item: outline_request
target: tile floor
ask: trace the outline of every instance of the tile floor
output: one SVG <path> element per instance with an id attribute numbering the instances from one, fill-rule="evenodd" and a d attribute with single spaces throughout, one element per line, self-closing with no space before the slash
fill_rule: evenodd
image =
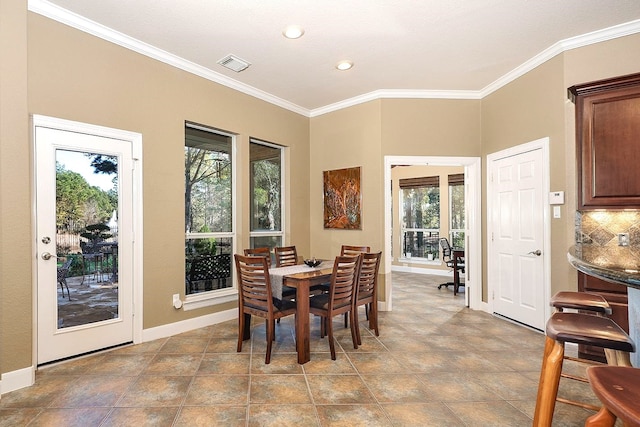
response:
<path id="1" fill-rule="evenodd" d="M 242 353 L 236 353 L 236 320 L 211 326 L 168 338 L 126 347 L 41 369 L 37 373 L 35 386 L 4 394 L 0 400 L 0 426 L 395 426 L 531 426 L 544 341 L 543 335 L 482 312 L 472 311 L 463 307 L 463 293 L 454 298 L 451 290 L 436 288 L 442 277 L 393 272 L 394 287 L 393 312 L 380 312 L 380 336 L 376 337 L 368 331 L 362 315 L 363 344 L 357 351 L 353 349 L 348 329 L 338 327 L 337 361 L 331 361 L 327 339 L 319 339 L 319 319 L 313 319 L 312 361 L 304 365 L 296 364 L 292 317 L 283 319 L 276 329 L 277 337 L 270 365 L 264 365 L 265 339 L 263 322 L 255 323 L 251 341 L 245 342 Z M 590 411 L 558 403 L 553 426 L 582 426 Z M 593 404 L 598 404 L 587 385 L 563 380 L 560 393 L 567 397 L 583 396 Z M 583 369 L 570 364 L 566 367 L 574 372 Z M 336 317 L 336 326 L 343 321 Z"/>

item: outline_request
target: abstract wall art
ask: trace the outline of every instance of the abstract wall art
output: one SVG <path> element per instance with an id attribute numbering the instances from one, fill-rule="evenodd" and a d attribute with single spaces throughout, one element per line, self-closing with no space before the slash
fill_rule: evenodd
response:
<path id="1" fill-rule="evenodd" d="M 324 190 L 323 194 L 324 202 L 324 229 L 361 229 L 361 208 L 362 204 L 361 195 L 361 167 L 354 167 L 352 168 L 340 169 L 323 172 L 323 178 Z"/>

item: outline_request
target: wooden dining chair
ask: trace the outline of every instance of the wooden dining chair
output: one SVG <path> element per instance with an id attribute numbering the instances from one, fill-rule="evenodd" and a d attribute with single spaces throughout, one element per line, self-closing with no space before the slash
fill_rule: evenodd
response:
<path id="1" fill-rule="evenodd" d="M 267 258 L 270 265 L 271 263 L 271 249 L 268 247 L 261 247 L 255 248 L 244 249 L 244 256 L 263 256 Z M 289 299 L 294 299 L 296 294 L 296 289 L 290 286 L 282 285 L 282 297 Z M 294 249 L 295 252 L 295 246 Z M 279 324 L 279 318 L 278 321 Z"/>
<path id="2" fill-rule="evenodd" d="M 362 344 L 359 326 L 358 315 L 358 307 L 364 305 L 367 318 L 369 322 L 369 329 L 374 331 L 376 336 L 379 336 L 378 322 L 377 295 L 378 274 L 382 252 L 375 253 L 364 253 L 361 255 L 362 259 L 358 279 L 358 285 L 357 296 L 355 301 L 354 318 L 358 345 Z"/>
<path id="3" fill-rule="evenodd" d="M 368 246 L 343 245 L 342 244 L 340 256 L 351 256 L 358 255 L 364 253 L 370 252 L 370 247 Z M 344 318 L 344 327 L 347 328 L 348 326 L 348 313 L 345 313 Z M 319 286 L 321 286 L 323 292 L 328 292 L 328 284 L 324 284 Z M 367 316 L 368 319 L 368 313 Z"/>
<path id="4" fill-rule="evenodd" d="M 342 245 L 341 247 L 341 251 L 340 255 L 343 256 L 351 256 L 358 255 L 362 253 L 370 252 L 370 247 L 368 246 L 360 246 L 346 245 Z"/>
<path id="5" fill-rule="evenodd" d="M 244 255 L 247 256 L 263 256 L 269 258 L 269 263 L 271 259 L 271 251 L 269 247 L 259 247 L 257 248 L 250 248 L 244 249 Z"/>
<path id="6" fill-rule="evenodd" d="M 245 322 L 250 319 L 251 314 L 265 319 L 267 332 L 266 336 L 267 342 L 267 347 L 265 359 L 265 364 L 269 364 L 272 350 L 272 344 L 275 339 L 275 320 L 296 313 L 296 304 L 292 301 L 283 299 L 280 308 L 274 306 L 269 273 L 269 263 L 266 257 L 258 256 L 243 256 L 236 253 L 235 260 L 237 274 L 239 297 L 239 322 L 237 352 L 241 352 L 244 334 Z M 249 319 L 244 318 L 247 314 Z"/>
<path id="7" fill-rule="evenodd" d="M 358 347 L 354 316 L 355 300 L 357 293 L 357 282 L 360 265 L 362 258 L 360 254 L 356 256 L 339 256 L 335 258 L 331 280 L 329 293 L 324 293 L 319 295 L 315 295 L 310 298 L 310 313 L 320 316 L 321 320 L 321 337 L 328 336 L 332 360 L 336 360 L 335 346 L 333 332 L 333 317 L 345 313 L 350 313 L 351 321 L 351 332 L 354 348 L 357 349 Z"/>
<path id="8" fill-rule="evenodd" d="M 285 247 L 276 247 L 274 250 L 275 255 L 276 267 L 281 267 L 293 265 L 298 265 L 298 258 L 297 251 L 295 246 L 287 246 Z"/>

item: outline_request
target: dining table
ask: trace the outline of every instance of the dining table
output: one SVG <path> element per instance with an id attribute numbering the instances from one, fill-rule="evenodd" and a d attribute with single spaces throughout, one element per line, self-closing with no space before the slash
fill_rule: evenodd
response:
<path id="1" fill-rule="evenodd" d="M 296 348 L 298 363 L 303 364 L 310 361 L 310 313 L 309 309 L 310 291 L 311 287 L 317 285 L 330 282 L 333 271 L 333 261 L 324 261 L 316 267 L 310 267 L 304 264 L 284 267 L 270 268 L 269 271 L 273 297 L 276 301 L 282 299 L 282 285 L 284 285 L 296 288 L 296 305 L 295 326 Z M 250 328 L 245 327 L 244 334 L 245 340 L 250 338 Z M 251 325 L 250 320 L 244 325 Z"/>

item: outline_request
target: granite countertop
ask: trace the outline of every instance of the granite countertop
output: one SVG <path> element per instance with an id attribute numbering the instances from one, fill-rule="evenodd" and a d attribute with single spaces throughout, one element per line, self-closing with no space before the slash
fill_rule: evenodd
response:
<path id="1" fill-rule="evenodd" d="M 640 289 L 640 267 L 635 269 L 624 266 L 601 262 L 596 258 L 592 259 L 586 257 L 581 249 L 572 245 L 567 255 L 569 263 L 579 271 L 584 273 L 607 281 L 624 285 L 634 288 Z"/>

